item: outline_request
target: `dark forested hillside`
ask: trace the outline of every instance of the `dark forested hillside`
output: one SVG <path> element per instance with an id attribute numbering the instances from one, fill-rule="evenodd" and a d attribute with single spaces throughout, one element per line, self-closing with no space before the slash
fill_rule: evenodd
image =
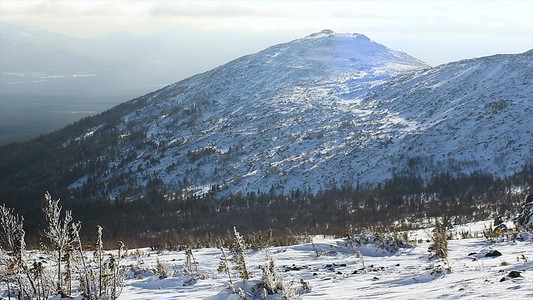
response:
<path id="1" fill-rule="evenodd" d="M 375 187 L 363 187 L 353 188 L 349 186 L 327 190 L 314 194 L 299 190 L 287 195 L 273 193 L 259 194 L 253 193 L 233 195 L 218 199 L 214 197 L 214 191 L 200 197 L 190 196 L 183 198 L 177 195 L 163 195 L 156 189 L 150 190 L 146 196 L 134 199 L 127 199 L 69 198 L 68 194 L 58 193 L 66 209 L 72 209 L 74 218 L 82 221 L 82 236 L 91 240 L 96 225 L 104 226 L 107 239 L 128 241 L 130 245 L 147 246 L 191 243 L 191 239 L 222 237 L 236 225 L 245 234 L 271 231 L 278 235 L 306 234 L 319 233 L 344 234 L 348 227 L 364 228 L 369 227 L 377 228 L 395 226 L 411 228 L 421 219 L 445 216 L 453 222 L 459 223 L 490 218 L 504 214 L 514 213 L 519 208 L 533 183 L 533 165 L 512 176 L 501 179 L 480 173 L 452 178 L 449 174 L 439 174 L 426 183 L 416 177 L 395 177 Z M 40 207 L 44 192 L 33 189 L 21 193 L 2 188 L 1 193 L 6 196 L 6 206 L 15 208 L 15 212 L 27 217 L 25 225 L 31 241 L 39 241 L 42 222 Z"/>

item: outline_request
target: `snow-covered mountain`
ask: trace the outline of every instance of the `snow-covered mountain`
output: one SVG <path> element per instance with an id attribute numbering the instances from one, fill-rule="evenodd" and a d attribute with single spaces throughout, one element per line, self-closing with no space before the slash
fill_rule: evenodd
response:
<path id="1" fill-rule="evenodd" d="M 0 146 L 13 142 L 25 141 L 43 134 L 59 129 L 84 117 L 96 114 L 128 100 L 213 68 L 248 53 L 254 53 L 267 46 L 284 41 L 287 37 L 272 34 L 264 35 L 236 33 L 221 34 L 218 30 L 167 30 L 151 36 L 139 36 L 126 32 L 116 32 L 103 36 L 88 38 L 77 38 L 33 27 L 6 23 L 0 21 Z"/>
<path id="2" fill-rule="evenodd" d="M 533 51 L 517 55 L 501 55 L 457 62 L 433 68 L 407 54 L 390 49 L 359 34 L 339 34 L 326 30 L 291 42 L 274 46 L 255 54 L 249 55 L 121 105 L 96 117 L 87 119 L 67 129 L 57 144 L 58 153 L 67 153 L 59 161 L 63 171 L 54 171 L 72 191 L 88 191 L 111 197 L 131 195 L 155 186 L 169 192 L 205 193 L 211 190 L 222 196 L 230 193 L 267 192 L 273 189 L 277 192 L 288 193 L 297 189 L 314 192 L 335 186 L 378 183 L 395 175 L 418 175 L 424 178 L 443 172 L 454 174 L 480 171 L 502 176 L 514 173 L 532 161 L 533 130 Z"/>

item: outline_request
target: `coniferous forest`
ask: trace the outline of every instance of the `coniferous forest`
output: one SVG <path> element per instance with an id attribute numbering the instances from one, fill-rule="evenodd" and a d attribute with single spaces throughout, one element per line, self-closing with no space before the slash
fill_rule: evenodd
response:
<path id="1" fill-rule="evenodd" d="M 94 240 L 94 228 L 98 225 L 105 227 L 106 240 L 122 240 L 133 246 L 173 247 L 182 244 L 207 243 L 230 232 L 236 226 L 243 234 L 270 234 L 280 237 L 308 234 L 326 234 L 343 235 L 349 227 L 370 228 L 374 231 L 392 226 L 402 229 L 412 229 L 417 221 L 425 218 L 444 217 L 455 223 L 483 220 L 505 214 L 515 213 L 523 202 L 533 181 L 533 166 L 525 166 L 521 172 L 507 178 L 495 178 L 487 174 L 478 173 L 456 177 L 446 174 L 436 175 L 428 183 L 417 177 L 396 177 L 376 186 L 339 187 L 312 194 L 307 191 L 296 190 L 289 195 L 282 195 L 274 192 L 258 194 L 237 194 L 222 198 L 216 197 L 216 186 L 206 195 L 181 197 L 160 189 L 157 183 L 150 184 L 144 195 L 131 199 L 100 199 L 92 197 L 74 196 L 64 190 L 50 190 L 53 196 L 60 198 L 64 209 L 72 210 L 74 219 L 81 221 L 83 225 L 80 232 L 82 239 Z M 17 189 L 1 185 L 0 194 L 6 206 L 13 208 L 15 213 L 25 216 L 25 227 L 28 243 L 37 245 L 42 237 L 40 230 L 44 222 L 41 215 L 42 196 L 48 191 L 38 188 Z"/>

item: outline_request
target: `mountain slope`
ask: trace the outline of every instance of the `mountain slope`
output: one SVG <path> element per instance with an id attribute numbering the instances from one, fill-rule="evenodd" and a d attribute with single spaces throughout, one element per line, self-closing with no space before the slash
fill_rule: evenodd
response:
<path id="1" fill-rule="evenodd" d="M 372 91 L 367 99 L 385 109 L 395 113 L 409 124 L 409 134 L 389 150 L 399 156 L 403 153 L 409 160 L 411 170 L 416 164 L 418 173 L 427 168 L 431 170 L 441 168 L 451 173 L 481 171 L 498 175 L 509 175 L 518 170 L 525 164 L 532 164 L 533 126 L 533 50 L 519 55 L 498 55 L 477 59 L 460 61 L 430 69 L 416 76 L 389 82 Z"/>
<path id="2" fill-rule="evenodd" d="M 397 174 L 428 177 L 443 172 L 456 173 L 480 171 L 490 172 L 497 176 L 512 174 L 531 162 L 532 124 L 532 51 L 518 55 L 503 55 L 459 62 L 432 68 L 404 53 L 389 49 L 359 34 L 335 34 L 330 31 L 323 31 L 304 38 L 271 47 L 258 53 L 240 58 L 218 68 L 177 83 L 119 106 L 98 116 L 86 119 L 61 131 L 28 144 L 3 149 L 1 165 L 6 172 L 0 178 L 4 184 L 67 188 L 76 196 L 111 197 L 134 197 L 152 191 L 203 194 L 211 190 L 222 196 L 232 193 L 307 190 L 314 192 L 335 186 L 378 183 Z M 43 151 L 38 153 L 28 150 L 28 145 Z M 48 176 L 42 176 L 42 169 L 50 170 Z M 20 156 L 19 151 L 29 152 Z"/>
<path id="3" fill-rule="evenodd" d="M 132 98 L 156 90 L 174 82 L 213 68 L 245 54 L 257 52 L 264 45 L 270 45 L 269 41 L 283 40 L 281 36 L 234 33 L 221 34 L 217 31 L 168 30 L 151 36 L 138 36 L 125 32 L 117 32 L 95 38 L 76 38 L 37 28 L 0 22 L 0 146 L 13 142 L 24 141 L 61 128 L 86 116 L 94 115 Z M 22 123 L 23 119 L 32 121 Z"/>

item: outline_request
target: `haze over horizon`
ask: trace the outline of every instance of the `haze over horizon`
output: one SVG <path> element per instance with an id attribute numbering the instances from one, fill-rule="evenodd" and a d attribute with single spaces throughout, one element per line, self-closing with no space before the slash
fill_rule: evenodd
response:
<path id="1" fill-rule="evenodd" d="M 326 29 L 331 29 L 336 32 L 361 33 L 391 48 L 403 51 L 434 66 L 463 59 L 502 53 L 521 53 L 533 48 L 533 1 L 327 1 L 123 1 L 49 1 L 0 1 L 0 20 L 8 23 L 33 26 L 78 38 L 96 37 L 119 31 L 124 31 L 143 36 L 153 35 L 169 29 L 180 30 L 183 34 L 196 35 L 201 39 L 232 33 L 240 35 L 235 41 L 235 49 L 243 48 L 234 58 L 261 50 L 271 45 L 284 42 Z M 217 49 L 222 59 L 226 59 L 224 49 Z M 191 45 L 183 45 L 191 51 L 200 50 Z"/>

